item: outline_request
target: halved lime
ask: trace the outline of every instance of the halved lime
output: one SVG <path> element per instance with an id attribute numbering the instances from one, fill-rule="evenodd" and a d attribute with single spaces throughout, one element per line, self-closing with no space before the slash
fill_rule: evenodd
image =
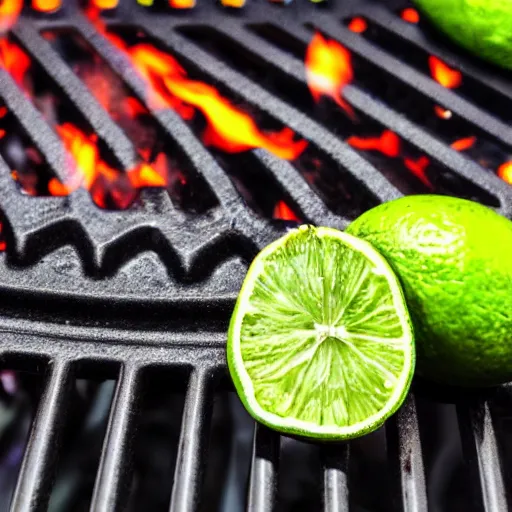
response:
<path id="1" fill-rule="evenodd" d="M 250 414 L 258 421 L 281 432 L 319 439 L 339 440 L 357 437 L 376 429 L 397 410 L 405 398 L 413 375 L 415 358 L 413 332 L 401 287 L 394 273 L 380 254 L 367 242 L 334 229 L 302 226 L 274 242 L 258 254 L 251 266 L 241 289 L 230 324 L 227 349 L 228 365 L 239 396 Z"/>

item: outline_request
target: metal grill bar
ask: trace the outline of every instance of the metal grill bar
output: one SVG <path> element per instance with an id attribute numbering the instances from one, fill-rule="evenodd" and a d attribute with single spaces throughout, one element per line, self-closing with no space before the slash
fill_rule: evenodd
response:
<path id="1" fill-rule="evenodd" d="M 278 434 L 259 424 L 258 423 L 255 427 L 249 488 L 248 503 L 248 510 L 252 512 L 267 512 L 274 510 L 277 486 L 277 476 L 279 460 L 279 436 Z"/>
<path id="2" fill-rule="evenodd" d="M 470 465 L 475 481 L 479 483 L 481 499 L 485 512 L 501 512 L 508 509 L 504 484 L 500 463 L 497 441 L 490 412 L 489 403 L 485 400 L 468 407 L 464 404 L 459 404 L 457 407 L 466 456 Z"/>
<path id="3" fill-rule="evenodd" d="M 156 36 L 170 48 L 173 54 L 192 62 L 202 70 L 218 82 L 231 89 L 236 85 L 236 93 L 250 103 L 256 102 L 261 109 L 271 115 L 303 136 L 336 161 L 340 166 L 353 170 L 357 169 L 356 176 L 374 196 L 388 200 L 399 197 L 401 193 L 390 183 L 372 166 L 347 145 L 341 141 L 324 128 L 301 112 L 285 103 L 269 93 L 260 86 L 226 65 L 177 33 L 169 33 L 166 27 L 158 25 L 153 29 L 152 34 Z"/>
<path id="4" fill-rule="evenodd" d="M 17 512 L 34 512 L 46 509 L 49 498 L 55 467 L 59 437 L 64 421 L 67 408 L 66 403 L 70 387 L 72 372 L 71 365 L 61 360 L 57 360 L 50 364 L 50 376 L 38 408 L 37 414 L 33 424 L 15 491 L 11 503 L 11 510 Z"/>
<path id="5" fill-rule="evenodd" d="M 496 176 L 454 150 L 442 143 L 407 119 L 356 86 L 350 85 L 344 91 L 345 98 L 355 107 L 392 130 L 431 157 L 439 161 L 453 172 L 462 176 L 478 186 L 499 198 L 503 215 L 512 215 L 508 208 L 512 198 L 512 188 Z M 244 47 L 265 61 L 271 67 L 279 67 L 279 72 L 287 74 L 297 81 L 306 85 L 306 80 L 303 63 L 277 48 L 266 41 L 256 37 L 253 33 L 234 24 L 227 24 L 216 29 L 220 33 L 231 39 L 235 38 L 240 46 Z M 310 38 L 310 34 L 303 30 L 300 34 L 296 31 L 293 35 L 302 41 L 306 46 Z"/>
<path id="6" fill-rule="evenodd" d="M 425 37 L 420 28 L 414 24 L 405 22 L 399 17 L 393 14 L 389 9 L 376 2 L 369 3 L 365 1 L 364 10 L 366 18 L 380 26 L 384 27 L 395 35 L 398 40 L 403 40 L 418 47 L 430 54 L 438 55 L 449 64 L 455 65 L 463 70 L 465 75 L 468 75 L 512 100 L 512 91 L 508 82 L 497 72 L 497 68 L 487 67 L 484 75 L 479 68 L 475 64 L 475 60 L 470 58 L 468 54 L 460 52 L 455 55 L 453 50 L 448 49 L 445 45 L 437 43 L 432 37 Z"/>
<path id="7" fill-rule="evenodd" d="M 130 446 L 135 425 L 134 418 L 137 406 L 140 370 L 136 365 L 128 364 L 123 369 L 117 387 L 112 406 L 112 410 L 106 435 L 91 506 L 91 511 L 98 512 L 106 512 L 123 510 L 123 502 L 128 496 L 131 475 Z"/>
<path id="8" fill-rule="evenodd" d="M 385 73 L 390 73 L 404 83 L 420 92 L 432 100 L 440 103 L 461 116 L 499 140 L 512 146 L 512 131 L 510 127 L 452 91 L 443 87 L 428 77 L 405 64 L 381 49 L 353 33 L 339 22 L 328 16 L 320 15 L 317 23 L 324 33 L 336 40 L 340 41 L 348 48 L 374 65 Z"/>
<path id="9" fill-rule="evenodd" d="M 107 144 L 113 153 L 125 168 L 131 168 L 135 162 L 135 157 L 133 147 L 125 134 L 100 105 L 84 84 L 62 60 L 47 41 L 41 37 L 37 31 L 28 23 L 23 23 L 16 28 L 14 33 L 31 55 L 53 79 L 69 98 L 78 110 L 88 121 L 94 130 Z"/>
<path id="10" fill-rule="evenodd" d="M 183 416 L 181 433 L 170 508 L 170 512 L 187 512 L 196 508 L 200 498 L 200 491 L 205 461 L 205 450 L 212 405 L 212 368 L 201 368 L 193 371 L 190 378 Z"/>
<path id="11" fill-rule="evenodd" d="M 386 425 L 386 430 L 389 446 L 389 451 L 397 457 L 395 461 L 398 480 L 399 493 L 401 497 L 398 507 L 404 512 L 428 512 L 427 495 L 418 422 L 414 396 L 410 394 L 401 408 L 394 417 L 389 420 Z"/>
<path id="12" fill-rule="evenodd" d="M 348 466 L 349 462 L 349 446 L 346 444 L 341 445 L 325 447 L 323 451 L 324 465 L 324 512 L 349 512 L 349 506 Z"/>

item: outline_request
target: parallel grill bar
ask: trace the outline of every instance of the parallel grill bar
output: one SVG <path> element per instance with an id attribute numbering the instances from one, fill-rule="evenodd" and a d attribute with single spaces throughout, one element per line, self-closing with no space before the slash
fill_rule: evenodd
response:
<path id="1" fill-rule="evenodd" d="M 37 512 L 46 509 L 50 494 L 55 468 L 55 463 L 58 457 L 59 438 L 68 407 L 66 402 L 68 397 L 71 383 L 72 373 L 71 365 L 67 362 L 57 359 L 49 365 L 51 374 L 40 402 L 27 445 L 22 465 L 13 497 L 10 510 L 14 512 Z"/>
<path id="2" fill-rule="evenodd" d="M 136 365 L 129 363 L 122 369 L 113 401 L 112 408 L 97 476 L 91 507 L 92 512 L 106 512 L 123 510 L 125 501 L 129 496 L 131 469 L 130 450 L 135 424 L 135 418 L 139 394 L 140 368 Z"/>
<path id="3" fill-rule="evenodd" d="M 349 444 L 342 444 L 334 446 L 326 446 L 323 448 L 324 470 L 324 512 L 349 512 L 349 491 L 348 478 L 349 456 Z"/>
<path id="4" fill-rule="evenodd" d="M 64 92 L 84 118 L 86 118 L 95 132 L 105 141 L 115 156 L 127 170 L 135 164 L 135 157 L 132 144 L 121 129 L 111 118 L 84 84 L 58 55 L 47 41 L 39 35 L 38 31 L 28 23 L 24 23 L 15 29 L 14 33 L 35 61 L 39 63 Z"/>
<path id="5" fill-rule="evenodd" d="M 213 398 L 212 381 L 212 369 L 208 367 L 194 370 L 191 375 L 185 402 L 179 446 L 171 501 L 170 512 L 187 512 L 196 509 L 199 502 L 203 472 L 206 460 L 205 453 Z"/>
<path id="6" fill-rule="evenodd" d="M 393 453 L 396 476 L 400 498 L 396 508 L 404 512 L 427 512 L 427 494 L 418 421 L 414 396 L 410 394 L 401 408 L 386 424 L 386 431 L 388 439 L 388 450 Z"/>
<path id="7" fill-rule="evenodd" d="M 277 486 L 277 477 L 279 462 L 279 435 L 262 425 L 256 423 L 254 435 L 250 479 L 248 495 L 248 510 L 252 512 L 268 512 L 274 510 L 276 498 Z"/>
<path id="8" fill-rule="evenodd" d="M 475 480 L 479 483 L 482 502 L 485 512 L 500 512 L 508 510 L 506 495 L 501 467 L 497 441 L 488 401 L 481 401 L 468 407 L 463 404 L 457 406 L 462 435 L 467 458 Z"/>
<path id="9" fill-rule="evenodd" d="M 512 145 L 512 128 L 449 89 L 443 87 L 427 76 L 408 66 L 398 59 L 350 31 L 339 22 L 328 16 L 319 15 L 318 25 L 326 35 L 340 42 L 352 51 L 370 62 L 385 73 L 390 73 L 402 82 L 413 88 L 432 100 L 443 105 L 488 133 L 505 144 Z"/>

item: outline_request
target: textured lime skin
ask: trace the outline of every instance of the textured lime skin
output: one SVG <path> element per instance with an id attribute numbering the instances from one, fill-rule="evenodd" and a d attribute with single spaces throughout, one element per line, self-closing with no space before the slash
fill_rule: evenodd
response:
<path id="1" fill-rule="evenodd" d="M 401 280 L 414 326 L 417 346 L 417 369 L 420 374 L 430 379 L 454 385 L 476 387 L 500 384 L 512 380 L 512 222 L 485 207 L 473 202 L 449 197 L 427 195 L 405 197 L 379 206 L 365 213 L 350 225 L 347 231 L 372 243 L 388 261 Z"/>
<path id="2" fill-rule="evenodd" d="M 485 59 L 508 69 L 512 69 L 512 0 L 413 0 L 423 13 L 446 34 L 462 46 Z"/>

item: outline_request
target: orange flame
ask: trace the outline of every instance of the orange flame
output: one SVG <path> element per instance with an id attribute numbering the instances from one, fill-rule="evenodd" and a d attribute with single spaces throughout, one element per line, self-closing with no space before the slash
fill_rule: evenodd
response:
<path id="1" fill-rule="evenodd" d="M 441 60 L 434 56 L 429 56 L 429 63 L 430 71 L 432 76 L 438 83 L 444 87 L 449 88 L 455 88 L 459 87 L 462 83 L 462 75 L 460 71 L 453 69 Z"/>
<path id="2" fill-rule="evenodd" d="M 405 166 L 429 188 L 433 189 L 433 186 L 426 174 L 426 169 L 430 163 L 430 160 L 425 156 L 420 156 L 417 160 L 413 160 L 408 158 L 404 158 L 404 162 Z"/>
<path id="3" fill-rule="evenodd" d="M 195 7 L 196 3 L 196 0 L 169 0 L 169 4 L 172 8 L 179 9 L 187 9 Z"/>
<path id="4" fill-rule="evenodd" d="M 116 8 L 119 2 L 119 0 L 92 0 L 92 5 L 97 8 L 101 10 L 107 10 Z"/>
<path id="5" fill-rule="evenodd" d="M 42 12 L 52 12 L 58 10 L 62 4 L 62 0 L 32 0 L 32 9 Z"/>
<path id="6" fill-rule="evenodd" d="M 278 132 L 265 133 L 260 130 L 250 115 L 234 105 L 220 94 L 214 87 L 202 82 L 189 79 L 186 72 L 174 58 L 149 44 L 138 44 L 129 48 L 119 37 L 106 33 L 112 43 L 128 55 L 136 68 L 150 87 L 147 92 L 147 102 L 155 109 L 173 108 L 185 119 L 191 119 L 194 114 L 194 108 L 202 112 L 208 123 L 202 139 L 205 143 L 228 152 L 240 152 L 256 148 L 263 148 L 281 158 L 289 160 L 296 159 L 309 144 L 303 139 L 295 140 L 295 134 L 291 129 L 285 128 Z"/>
<path id="7" fill-rule="evenodd" d="M 508 161 L 500 165 L 497 171 L 497 175 L 503 180 L 510 184 L 512 184 L 512 161 Z"/>
<path id="8" fill-rule="evenodd" d="M 4 33 L 11 29 L 15 24 L 23 6 L 23 0 L 3 0 L 0 5 L 0 33 Z"/>
<path id="9" fill-rule="evenodd" d="M 353 80 L 353 72 L 350 52 L 340 44 L 333 40 L 326 40 L 318 31 L 313 37 L 307 49 L 305 61 L 307 84 L 315 101 L 319 102 L 322 96 L 327 96 L 334 100 L 339 106 L 345 110 L 353 120 L 355 116 L 353 109 L 342 97 L 342 89 Z"/>
<path id="10" fill-rule="evenodd" d="M 125 173 L 113 168 L 100 158 L 96 135 L 88 136 L 75 126 L 70 123 L 66 123 L 57 127 L 57 132 L 69 153 L 73 156 L 76 166 L 72 171 L 70 180 L 65 184 L 54 178 L 49 181 L 48 189 L 52 195 L 67 195 L 81 186 L 89 190 L 94 202 L 99 206 L 103 208 L 107 207 L 107 196 L 110 196 L 117 207 L 123 209 L 128 207 L 134 199 L 137 190 L 143 187 L 165 187 L 168 182 L 166 161 L 163 154 L 158 155 L 153 166 L 143 161 Z"/>
<path id="11" fill-rule="evenodd" d="M 469 149 L 474 146 L 474 145 L 476 141 L 476 137 L 474 136 L 470 136 L 470 137 L 459 139 L 455 141 L 451 144 L 451 148 L 455 149 L 457 151 L 464 151 Z"/>
<path id="12" fill-rule="evenodd" d="M 239 8 L 243 7 L 245 4 L 245 0 L 221 0 L 221 3 L 224 7 Z"/>
<path id="13" fill-rule="evenodd" d="M 0 39 L 0 67 L 4 68 L 13 78 L 19 86 L 23 88 L 24 77 L 30 65 L 30 60 L 26 53 L 18 46 L 6 39 Z"/>
<path id="14" fill-rule="evenodd" d="M 366 31 L 368 27 L 367 21 L 364 18 L 360 17 L 354 17 L 349 23 L 348 25 L 347 25 L 350 30 L 356 33 L 362 33 Z"/>
<path id="15" fill-rule="evenodd" d="M 346 142 L 353 147 L 362 150 L 369 150 L 378 151 L 387 156 L 392 157 L 397 157 L 400 152 L 400 139 L 395 133 L 389 130 L 385 130 L 380 137 L 362 137 L 352 136 L 348 138 Z"/>
<path id="16" fill-rule="evenodd" d="M 403 10 L 402 11 L 400 15 L 403 20 L 407 22 L 415 24 L 419 23 L 420 19 L 420 18 L 419 14 L 417 10 L 413 8 L 407 8 Z"/>
<path id="17" fill-rule="evenodd" d="M 299 222 L 299 218 L 295 214 L 291 208 L 287 205 L 285 201 L 279 200 L 276 204 L 273 211 L 273 218 L 276 219 L 290 221 L 295 221 Z"/>
<path id="18" fill-rule="evenodd" d="M 452 115 L 451 111 L 442 107 L 438 105 L 434 105 L 434 111 L 438 117 L 439 117 L 446 120 L 451 119 Z"/>

